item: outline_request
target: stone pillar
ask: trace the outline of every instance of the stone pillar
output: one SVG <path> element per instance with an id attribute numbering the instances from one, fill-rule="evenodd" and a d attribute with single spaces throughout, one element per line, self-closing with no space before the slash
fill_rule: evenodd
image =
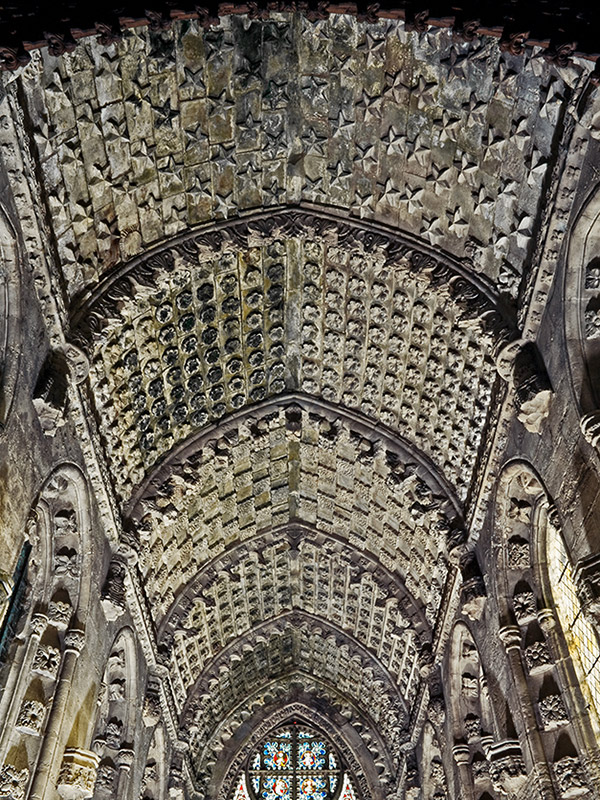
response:
<path id="1" fill-rule="evenodd" d="M 461 796 L 462 800 L 474 800 L 474 792 L 473 781 L 471 773 L 470 764 L 471 752 L 469 746 L 465 744 L 458 744 L 453 747 L 453 755 L 458 768 L 460 785 Z"/>
<path id="2" fill-rule="evenodd" d="M 550 799 L 554 796 L 554 791 L 540 733 L 538 728 L 528 684 L 521 656 L 521 630 L 516 626 L 506 626 L 500 629 L 499 634 L 507 653 L 516 692 L 532 761 L 539 779 L 541 797 Z"/>
<path id="3" fill-rule="evenodd" d="M 63 731 L 63 725 L 73 677 L 79 654 L 85 642 L 85 635 L 83 630 L 75 628 L 67 631 L 65 638 L 65 649 L 52 706 L 48 720 L 47 726 L 29 796 L 30 800 L 44 800 L 49 797 L 48 784 L 54 787 L 57 778 L 59 755 L 57 751 Z"/>
<path id="4" fill-rule="evenodd" d="M 31 633 L 25 647 L 18 647 L 15 659 L 9 673 L 8 680 L 4 690 L 3 696 L 8 702 L 7 707 L 0 703 L 0 711 L 4 712 L 7 723 L 3 727 L 2 736 L 0 736 L 0 751 L 4 750 L 7 737 L 12 734 L 12 729 L 15 724 L 21 701 L 21 693 L 18 689 L 18 684 L 22 674 L 22 668 L 24 664 L 30 666 L 35 652 L 48 621 L 48 617 L 41 613 L 34 613 L 30 623 Z"/>

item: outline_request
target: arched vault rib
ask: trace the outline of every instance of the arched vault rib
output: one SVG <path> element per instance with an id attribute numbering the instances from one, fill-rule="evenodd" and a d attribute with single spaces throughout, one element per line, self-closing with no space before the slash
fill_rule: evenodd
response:
<path id="1" fill-rule="evenodd" d="M 340 698 L 345 698 L 368 723 L 371 728 L 378 730 L 389 756 L 398 759 L 402 745 L 409 739 L 409 711 L 407 699 L 378 660 L 350 636 L 324 621 L 312 618 L 308 615 L 294 612 L 260 626 L 229 647 L 212 662 L 191 689 L 181 717 L 181 729 L 190 733 L 189 744 L 195 754 L 210 746 L 221 725 L 241 711 L 246 701 L 251 708 L 255 698 L 263 696 L 268 685 L 297 682 L 306 686 L 313 680 L 336 691 Z M 412 668 L 417 669 L 416 652 L 412 649 Z"/>
<path id="2" fill-rule="evenodd" d="M 193 684 L 229 644 L 236 642 L 242 647 L 246 637 L 261 623 L 282 618 L 290 612 L 308 616 L 302 618 L 335 627 L 343 635 L 355 640 L 389 672 L 409 704 L 415 699 L 419 684 L 416 655 L 431 635 L 419 619 L 407 619 L 396 591 L 380 587 L 381 577 L 361 568 L 361 562 L 353 563 L 350 553 L 340 553 L 328 542 L 309 541 L 305 537 L 295 552 L 284 545 L 275 544 L 261 548 L 262 565 L 253 558 L 243 559 L 227 572 L 223 571 L 204 595 L 184 599 L 189 610 L 171 636 L 163 642 L 163 647 L 172 653 L 173 683 L 176 697 L 182 706 Z"/>
<path id="3" fill-rule="evenodd" d="M 385 797 L 385 792 L 397 783 L 398 765 L 387 752 L 379 733 L 357 709 L 335 689 L 324 686 L 317 681 L 311 681 L 305 689 L 300 681 L 292 679 L 288 685 L 275 682 L 263 702 L 257 697 L 250 698 L 249 712 L 240 709 L 223 725 L 218 738 L 212 747 L 206 749 L 199 763 L 195 764 L 194 784 L 196 789 L 207 792 L 208 796 L 226 800 L 232 795 L 233 784 L 252 749 L 271 729 L 293 717 L 304 719 L 309 724 L 321 729 L 334 743 L 357 779 L 361 796 L 378 799 Z"/>
<path id="4" fill-rule="evenodd" d="M 355 434 L 350 427 L 302 411 L 291 417 L 281 408 L 257 420 L 245 419 L 229 442 L 217 442 L 183 464 L 154 495 L 143 501 L 138 529 L 146 545 L 141 548 L 139 565 L 157 625 L 183 589 L 234 541 L 246 547 L 260 533 L 300 522 L 359 551 L 369 551 L 389 573 L 395 573 L 403 582 L 407 593 L 417 602 L 428 624 L 432 626 L 437 616 L 446 572 L 445 554 L 452 521 L 444 515 L 444 497 L 437 496 L 414 470 L 376 442 Z"/>
<path id="5" fill-rule="evenodd" d="M 117 489 L 124 502 L 157 464 L 189 437 L 237 410 L 291 390 L 362 413 L 368 420 L 382 424 L 427 455 L 465 501 L 476 464 L 496 379 L 493 357 L 497 343 L 511 334 L 500 303 L 476 281 L 468 281 L 451 259 L 433 256 L 394 236 L 330 218 L 294 212 L 238 225 L 168 244 L 103 286 L 73 318 L 73 337 L 88 349 L 91 359 L 90 386 Z"/>

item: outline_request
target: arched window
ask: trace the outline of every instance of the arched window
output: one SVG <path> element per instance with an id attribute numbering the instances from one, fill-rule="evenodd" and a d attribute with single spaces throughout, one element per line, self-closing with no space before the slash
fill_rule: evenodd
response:
<path id="1" fill-rule="evenodd" d="M 351 781 L 334 747 L 320 734 L 302 723 L 294 720 L 274 731 L 261 742 L 250 757 L 246 770 L 237 783 L 233 800 L 357 800 Z"/>
<path id="2" fill-rule="evenodd" d="M 584 693 L 591 704 L 600 720 L 600 646 L 594 629 L 584 612 L 578 598 L 570 560 L 560 532 L 549 522 L 547 529 L 547 554 L 548 572 L 557 611 L 569 649 L 578 672 Z"/>

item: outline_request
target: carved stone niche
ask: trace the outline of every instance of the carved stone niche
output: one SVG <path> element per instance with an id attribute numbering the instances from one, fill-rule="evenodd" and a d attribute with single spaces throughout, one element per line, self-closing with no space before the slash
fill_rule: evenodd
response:
<path id="1" fill-rule="evenodd" d="M 487 754 L 488 756 L 491 780 L 496 790 L 509 796 L 514 796 L 524 784 L 527 778 L 522 752 L 518 740 L 504 740 L 490 746 Z"/>
<path id="2" fill-rule="evenodd" d="M 534 342 L 526 342 L 519 348 L 514 357 L 512 372 L 512 380 L 518 412 L 518 418 L 529 432 L 539 434 L 544 420 L 548 417 L 550 400 L 552 395 L 552 390 L 549 378 L 541 356 Z"/>
<path id="3" fill-rule="evenodd" d="M 600 554 L 594 554 L 578 561 L 574 571 L 574 578 L 577 590 L 578 597 L 585 613 L 588 614 L 597 627 L 600 625 Z"/>
<path id="4" fill-rule="evenodd" d="M 568 734 L 562 733 L 559 737 L 556 744 L 553 761 L 553 770 L 561 798 L 571 798 L 588 795 L 589 789 L 584 771 L 576 750 Z"/>
<path id="5" fill-rule="evenodd" d="M 67 402 L 67 393 L 69 374 L 69 367 L 64 353 L 59 351 L 50 351 L 40 371 L 33 394 L 32 400 L 38 416 L 42 430 L 45 435 L 53 437 L 59 427 L 65 424 L 65 414 Z"/>
<path id="6" fill-rule="evenodd" d="M 101 604 L 107 621 L 113 621 L 123 614 L 126 606 L 125 595 L 125 578 L 126 568 L 124 562 L 118 559 L 113 559 L 110 563 L 108 573 L 101 594 Z"/>
<path id="7" fill-rule="evenodd" d="M 57 785 L 57 792 L 63 800 L 81 800 L 93 796 L 99 761 L 99 756 L 90 751 L 76 748 L 66 748 L 64 754 Z"/>
<path id="8" fill-rule="evenodd" d="M 484 609 L 486 597 L 486 590 L 484 581 L 475 552 L 468 552 L 461 557 L 460 562 L 460 566 L 463 582 L 461 595 L 462 605 L 462 612 L 472 619 L 480 619 Z"/>

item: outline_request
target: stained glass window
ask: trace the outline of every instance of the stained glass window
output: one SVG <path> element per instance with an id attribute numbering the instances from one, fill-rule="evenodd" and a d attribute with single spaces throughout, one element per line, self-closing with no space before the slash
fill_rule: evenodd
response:
<path id="1" fill-rule="evenodd" d="M 595 631 L 582 609 L 577 596 L 570 560 L 561 535 L 555 527 L 548 523 L 547 544 L 547 556 L 549 576 L 560 621 L 577 669 L 583 677 L 582 689 L 590 701 L 598 717 L 600 717 L 600 648 Z"/>
<path id="2" fill-rule="evenodd" d="M 276 730 L 262 742 L 249 761 L 245 780 L 241 780 L 234 800 L 244 800 L 249 796 L 250 800 L 356 800 L 349 777 L 344 771 L 337 752 L 324 737 L 299 722 L 294 721 Z"/>

